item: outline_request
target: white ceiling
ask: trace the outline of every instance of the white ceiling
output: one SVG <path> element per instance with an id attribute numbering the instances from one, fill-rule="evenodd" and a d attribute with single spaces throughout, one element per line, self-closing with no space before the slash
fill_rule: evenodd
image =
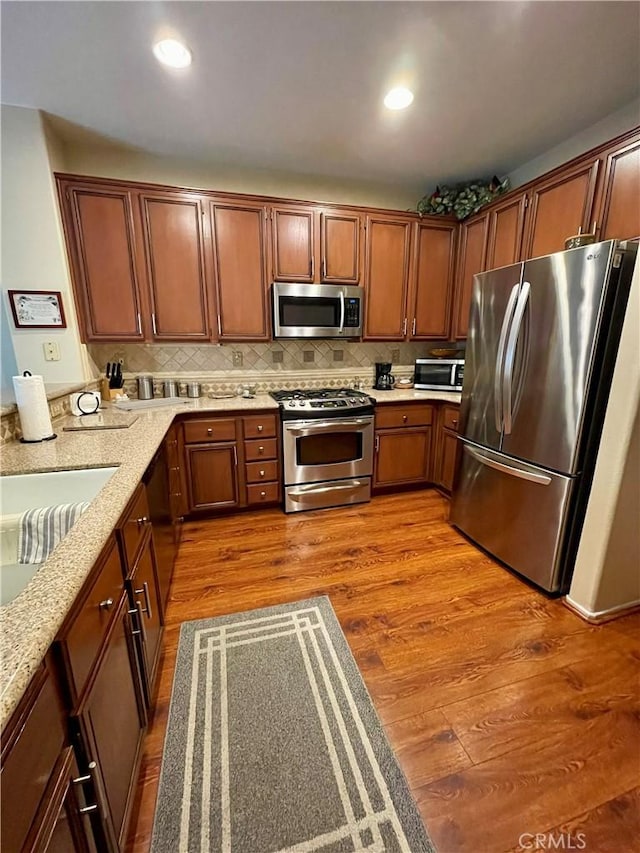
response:
<path id="1" fill-rule="evenodd" d="M 383 182 L 409 188 L 429 188 L 434 182 L 507 172 L 638 97 L 640 90 L 640 4 L 624 2 L 153 2 L 2 2 L 2 102 L 39 108 L 98 134 L 157 154 L 322 175 Z M 150 50 L 157 36 L 180 36 L 193 51 L 194 63 L 187 71 L 169 71 L 158 64 Z M 386 89 L 403 82 L 416 92 L 413 107 L 393 114 L 381 105 Z"/>

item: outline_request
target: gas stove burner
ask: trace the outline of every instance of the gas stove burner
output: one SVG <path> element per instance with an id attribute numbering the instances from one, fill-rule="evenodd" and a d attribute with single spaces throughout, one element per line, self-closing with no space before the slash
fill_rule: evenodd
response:
<path id="1" fill-rule="evenodd" d="M 304 389 L 275 391 L 270 394 L 279 403 L 283 420 L 312 418 L 317 417 L 343 417 L 356 414 L 372 414 L 375 401 L 363 392 L 347 388 Z"/>

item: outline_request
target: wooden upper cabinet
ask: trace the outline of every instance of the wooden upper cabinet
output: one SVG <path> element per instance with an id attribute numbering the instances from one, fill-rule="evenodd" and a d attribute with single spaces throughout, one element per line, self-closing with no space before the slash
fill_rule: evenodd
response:
<path id="1" fill-rule="evenodd" d="M 468 331 L 468 322 L 473 282 L 473 276 L 485 269 L 486 246 L 488 227 L 488 213 L 477 218 L 461 223 L 460 230 L 458 259 L 455 288 L 454 314 L 452 328 L 452 337 L 456 339 L 466 339 Z"/>
<path id="2" fill-rule="evenodd" d="M 590 227 L 599 160 L 589 160 L 564 171 L 534 187 L 531 194 L 531 202 L 527 219 L 528 223 L 526 230 L 524 259 L 550 254 L 564 249 L 565 240 L 578 232 L 579 227 L 584 231 L 588 231 Z"/>
<path id="3" fill-rule="evenodd" d="M 144 338 L 141 323 L 140 293 L 134 243 L 132 195 L 125 189 L 107 189 L 78 186 L 67 188 L 59 183 L 63 220 L 68 244 L 74 289 L 82 335 L 84 342 L 105 341 L 138 341 Z"/>
<path id="4" fill-rule="evenodd" d="M 271 211 L 273 250 L 273 276 L 275 280 L 313 283 L 316 271 L 314 258 L 315 234 L 315 211 L 311 208 L 273 207 Z"/>
<path id="5" fill-rule="evenodd" d="M 266 236 L 266 208 L 211 202 L 210 209 L 215 282 L 218 314 L 218 336 L 220 340 L 237 340 L 268 341 L 270 333 L 268 295 Z"/>
<path id="6" fill-rule="evenodd" d="M 320 217 L 321 261 L 320 278 L 323 283 L 341 283 L 355 285 L 360 281 L 360 236 L 361 222 L 359 214 L 335 211 L 328 212 L 322 211 Z"/>
<path id="7" fill-rule="evenodd" d="M 608 152 L 606 158 L 602 197 L 599 214 L 601 225 L 599 231 L 599 239 L 625 239 L 640 237 L 640 137 L 635 140 L 619 149 Z"/>
<path id="8" fill-rule="evenodd" d="M 488 240 L 485 264 L 485 269 L 489 270 L 517 263 L 521 258 L 523 234 L 525 217 L 528 201 L 528 196 L 524 193 L 519 195 L 515 194 L 492 208 L 489 213 L 488 230 Z"/>
<path id="9" fill-rule="evenodd" d="M 208 316 L 208 296 L 206 283 L 202 216 L 203 212 L 200 199 L 183 193 L 156 193 L 140 195 L 144 242 L 150 291 L 153 340 L 207 340 L 211 337 Z"/>
<path id="10" fill-rule="evenodd" d="M 440 226 L 430 224 L 416 223 L 414 227 L 414 269 L 409 313 L 410 337 L 415 340 L 428 339 L 447 339 L 449 335 L 450 310 L 455 262 L 455 240 L 457 225 L 453 223 Z"/>
<path id="11" fill-rule="evenodd" d="M 365 302 L 365 325 L 363 337 L 367 340 L 403 340 L 407 333 L 407 317 L 406 310 L 409 270 L 411 222 L 399 219 L 369 216 L 367 220 L 365 282 L 366 293 Z"/>

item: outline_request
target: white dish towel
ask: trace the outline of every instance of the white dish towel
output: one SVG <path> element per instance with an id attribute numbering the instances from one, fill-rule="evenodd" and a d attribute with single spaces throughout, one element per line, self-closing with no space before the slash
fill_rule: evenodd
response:
<path id="1" fill-rule="evenodd" d="M 22 514 L 19 524 L 18 555 L 18 562 L 22 564 L 38 563 L 43 562 L 60 541 L 68 532 L 80 516 L 89 507 L 89 502 L 78 502 L 28 510 Z"/>

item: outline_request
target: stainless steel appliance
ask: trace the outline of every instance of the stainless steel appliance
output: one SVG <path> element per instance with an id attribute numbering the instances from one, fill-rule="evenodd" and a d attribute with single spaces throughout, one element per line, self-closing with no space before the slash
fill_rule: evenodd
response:
<path id="1" fill-rule="evenodd" d="M 498 559 L 550 592 L 561 591 L 568 586 L 582 526 L 637 249 L 637 244 L 608 241 L 577 248 L 474 276 L 460 420 L 462 452 L 453 495 L 450 521 Z"/>
<path id="2" fill-rule="evenodd" d="M 373 424 L 374 400 L 362 392 L 349 389 L 321 389 L 272 392 L 272 397 L 279 402 L 282 422 L 282 437 L 285 492 L 285 512 L 291 512 L 353 504 L 370 500 L 373 465 Z"/>
<path id="3" fill-rule="evenodd" d="M 458 392 L 462 390 L 463 384 L 465 359 L 453 358 L 418 358 L 415 362 L 415 376 L 414 383 L 416 389 L 449 391 Z"/>
<path id="4" fill-rule="evenodd" d="M 363 309 L 363 289 L 356 286 L 293 284 L 275 282 L 272 287 L 273 307 L 273 332 L 275 338 L 341 338 L 360 337 L 362 333 Z"/>

